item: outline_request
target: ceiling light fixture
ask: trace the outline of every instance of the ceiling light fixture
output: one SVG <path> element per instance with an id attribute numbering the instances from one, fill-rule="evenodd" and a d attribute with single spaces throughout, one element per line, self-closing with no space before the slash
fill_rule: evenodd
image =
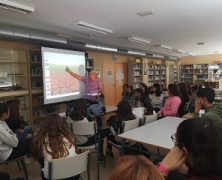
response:
<path id="1" fill-rule="evenodd" d="M 164 58 L 164 55 L 157 54 L 153 54 L 153 57 L 158 58 Z"/>
<path id="2" fill-rule="evenodd" d="M 190 52 L 185 53 L 191 56 L 195 56 L 195 54 Z"/>
<path id="3" fill-rule="evenodd" d="M 85 44 L 85 47 L 93 49 L 96 49 L 106 51 L 117 52 L 118 51 L 117 48 L 113 48 L 101 46 L 92 45 L 88 44 Z"/>
<path id="4" fill-rule="evenodd" d="M 168 50 L 172 50 L 172 47 L 165 45 L 161 44 L 160 47 L 161 47 Z"/>
<path id="5" fill-rule="evenodd" d="M 139 43 L 145 45 L 149 44 L 152 42 L 150 40 L 146 40 L 141 38 L 135 37 L 129 37 L 128 40 L 134 42 Z"/>
<path id="6" fill-rule="evenodd" d="M 179 53 L 181 53 L 185 54 L 186 52 L 185 51 L 180 49 L 176 49 L 175 51 Z"/>
<path id="7" fill-rule="evenodd" d="M 144 11 L 137 13 L 137 15 L 143 17 L 148 15 L 152 15 L 153 14 L 153 10 L 147 10 L 145 11 Z"/>
<path id="8" fill-rule="evenodd" d="M 112 33 L 113 33 L 113 30 L 108 29 L 100 26 L 95 25 L 82 21 L 78 21 L 71 24 L 74 26 L 76 25 L 82 28 L 97 32 L 105 34 Z"/>
<path id="9" fill-rule="evenodd" d="M 128 54 L 138 55 L 142 56 L 146 56 L 146 53 L 134 51 L 128 51 Z"/>
<path id="10" fill-rule="evenodd" d="M 14 2 L 7 0 L 0 0 L 0 8 L 1 8 L 12 11 L 18 12 L 24 14 L 26 14 L 34 12 L 35 10 L 34 8 L 26 5 L 15 2 Z"/>

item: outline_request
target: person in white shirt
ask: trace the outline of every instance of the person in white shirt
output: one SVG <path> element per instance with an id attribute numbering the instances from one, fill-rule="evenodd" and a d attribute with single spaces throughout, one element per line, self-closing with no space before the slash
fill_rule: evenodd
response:
<path id="1" fill-rule="evenodd" d="M 0 162 L 4 162 L 8 160 L 12 160 L 25 155 L 28 153 L 31 145 L 31 141 L 24 141 L 23 143 L 19 143 L 16 135 L 8 126 L 5 121 L 9 117 L 10 113 L 10 110 L 6 103 L 0 103 Z"/>
<path id="2" fill-rule="evenodd" d="M 151 100 L 151 104 L 152 104 L 155 111 L 158 112 L 161 108 L 163 104 L 163 100 L 164 96 L 162 93 L 161 87 L 160 84 L 156 83 L 154 85 L 153 83 L 152 91 L 153 91 L 149 96 Z"/>
<path id="3" fill-rule="evenodd" d="M 41 175 L 43 180 L 48 178 L 48 164 L 51 159 L 58 159 L 63 158 L 72 157 L 76 155 L 74 142 L 74 138 L 67 125 L 63 120 L 64 119 L 57 114 L 52 114 L 48 116 L 47 116 L 42 125 L 35 138 L 35 140 L 33 146 L 33 153 L 36 158 L 38 158 L 41 168 Z M 79 179 L 79 175 L 72 177 L 72 179 Z"/>

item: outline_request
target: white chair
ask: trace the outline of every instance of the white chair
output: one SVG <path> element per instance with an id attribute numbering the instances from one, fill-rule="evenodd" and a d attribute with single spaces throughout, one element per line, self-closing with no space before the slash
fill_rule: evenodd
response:
<path id="1" fill-rule="evenodd" d="M 71 121 L 69 122 L 71 126 L 71 130 L 74 135 L 74 136 L 76 140 L 76 136 L 85 136 L 89 135 L 90 136 L 95 135 L 95 144 L 88 146 L 79 146 L 76 142 L 76 146 L 77 150 L 96 150 L 97 158 L 97 179 L 99 180 L 99 156 L 98 143 L 98 139 L 96 134 L 97 130 L 97 128 L 96 123 L 92 121 L 93 122 L 85 122 Z"/>
<path id="2" fill-rule="evenodd" d="M 137 118 L 133 120 L 124 121 L 123 120 L 122 125 L 123 129 L 122 127 L 122 133 L 123 133 L 136 128 L 139 127 L 140 123 L 140 119 L 138 118 Z"/>
<path id="3" fill-rule="evenodd" d="M 147 124 L 157 120 L 158 118 L 158 114 L 154 114 L 152 115 L 148 115 L 144 116 L 144 123 L 142 124 Z"/>
<path id="4" fill-rule="evenodd" d="M 90 166 L 89 157 L 89 151 L 85 151 L 85 152 L 72 157 L 65 158 L 59 159 L 54 159 L 49 162 L 49 166 L 48 173 L 49 171 L 48 178 L 50 180 L 63 179 L 75 176 L 87 171 L 88 180 L 90 180 L 90 171 L 89 164 Z"/>
<path id="5" fill-rule="evenodd" d="M 96 135 L 96 131 L 97 133 L 96 123 L 92 121 L 93 122 L 85 122 L 71 121 L 73 122 L 69 122 L 71 126 L 71 130 L 76 138 L 76 136 L 89 136 Z M 83 150 L 96 149 L 98 144 L 97 143 L 98 142 L 96 138 L 96 136 L 95 137 L 95 142 L 96 142 L 95 144 L 88 146 L 83 146 L 85 147 L 79 146 L 78 147 L 78 143 L 77 145 L 76 143 L 78 151 L 79 150 Z"/>
<path id="6" fill-rule="evenodd" d="M 123 121 L 122 124 L 122 130 L 119 132 L 122 133 L 129 131 L 138 127 L 139 127 L 140 123 L 141 122 L 139 118 L 137 118 L 133 120 Z M 129 146 L 133 145 L 136 143 L 131 143 L 128 141 L 120 139 L 116 140 L 116 142 L 110 141 L 108 141 L 108 143 L 120 150 L 120 155 L 121 155 L 123 150 Z"/>

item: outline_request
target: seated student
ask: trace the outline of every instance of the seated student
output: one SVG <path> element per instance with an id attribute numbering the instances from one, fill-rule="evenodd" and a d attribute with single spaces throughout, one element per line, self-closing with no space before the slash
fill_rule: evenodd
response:
<path id="1" fill-rule="evenodd" d="M 190 86 L 190 92 L 191 96 L 190 94 L 190 99 L 189 103 L 188 112 L 193 113 L 195 109 L 195 104 L 197 96 L 198 89 L 198 85 L 194 85 Z"/>
<path id="2" fill-rule="evenodd" d="M 222 122 L 222 110 L 220 106 L 218 105 L 213 105 L 214 100 L 215 96 L 215 93 L 213 89 L 209 88 L 202 88 L 204 89 L 200 89 L 197 93 L 197 99 L 195 105 L 195 110 L 194 117 L 196 117 L 201 116 L 206 117 L 206 116 L 211 118 L 212 117 L 217 117 L 221 119 Z M 204 109 L 205 113 L 204 111 L 202 115 L 200 111 L 202 109 L 203 109 Z"/>
<path id="3" fill-rule="evenodd" d="M 74 140 L 73 136 L 66 124 L 60 116 L 56 114 L 52 114 L 48 116 L 47 116 L 42 124 L 42 125 L 36 135 L 33 145 L 33 154 L 39 161 L 41 168 L 41 175 L 43 180 L 48 178 L 48 164 L 51 159 L 58 159 L 68 157 L 72 157 L 76 155 L 75 149 Z M 79 176 L 76 176 L 71 179 L 79 179 Z"/>
<path id="4" fill-rule="evenodd" d="M 146 97 L 147 96 L 149 96 L 149 92 L 148 88 L 146 84 L 142 82 L 138 83 L 140 84 L 140 88 L 142 92 L 141 93 L 141 97 L 142 99 Z"/>
<path id="5" fill-rule="evenodd" d="M 117 106 L 117 112 L 116 116 L 111 116 L 107 122 L 107 123 L 110 127 L 111 133 L 112 135 L 108 137 L 108 139 L 114 142 L 117 142 L 115 138 L 115 136 L 121 132 L 123 127 L 122 126 L 122 122 L 125 121 L 134 120 L 136 118 L 133 114 L 129 102 L 125 101 L 120 101 Z M 108 154 L 112 155 L 112 146 L 109 145 L 108 148 Z"/>
<path id="6" fill-rule="evenodd" d="M 161 109 L 163 101 L 164 95 L 163 96 L 160 84 L 156 83 L 152 85 L 154 86 L 153 87 L 152 89 L 153 93 L 149 95 L 151 96 L 148 97 L 150 97 L 152 105 L 153 105 L 155 111 L 157 112 Z"/>
<path id="7" fill-rule="evenodd" d="M 73 105 L 73 108 L 69 115 L 69 118 L 66 120 L 69 122 L 76 121 L 80 123 L 84 122 L 88 122 L 89 120 L 89 116 L 88 118 L 87 112 L 86 103 L 84 99 L 77 99 Z M 81 146 L 89 146 L 95 144 L 95 135 L 89 136 L 85 135 L 87 136 L 77 136 L 76 139 L 78 145 Z M 104 129 L 100 129 L 97 135 L 98 135 L 99 139 L 102 139 L 106 137 L 110 133 L 110 129 L 108 128 Z M 103 143 L 99 141 L 99 150 L 101 158 L 103 157 Z"/>
<path id="8" fill-rule="evenodd" d="M 188 172 L 187 179 L 192 180 L 222 180 L 222 146 L 222 122 L 216 117 L 212 118 L 206 117 L 201 118 L 196 118 L 188 120 L 181 122 L 177 129 L 175 136 L 171 139 L 175 141 L 175 145 L 164 159 L 159 165 L 159 169 L 167 176 L 169 172 L 177 170 L 185 163 L 188 168 Z M 179 176 L 177 179 L 180 180 Z"/>
<path id="9" fill-rule="evenodd" d="M 155 112 L 154 109 L 152 105 L 149 97 L 145 97 L 147 98 L 142 99 L 142 103 L 145 109 L 144 115 L 152 115 L 157 113 Z"/>
<path id="10" fill-rule="evenodd" d="M 164 180 L 164 177 L 155 165 L 148 159 L 144 156 L 141 155 L 137 156 L 131 156 L 127 155 L 129 156 L 123 156 L 119 158 L 115 167 L 113 171 L 109 180 Z"/>
<path id="11" fill-rule="evenodd" d="M 178 116 L 181 117 L 187 113 L 188 113 L 188 106 L 186 110 L 185 107 L 187 103 L 188 103 L 190 99 L 189 98 L 188 89 L 186 84 L 184 83 L 179 83 L 178 85 L 181 95 L 181 101 L 182 101 L 178 111 Z"/>
<path id="12" fill-rule="evenodd" d="M 177 116 L 177 113 L 181 103 L 180 93 L 176 84 L 169 84 L 168 88 L 168 92 L 169 96 L 166 101 L 163 107 L 158 113 L 160 117 L 165 116 Z"/>
<path id="13" fill-rule="evenodd" d="M 142 90 L 139 88 L 138 88 L 134 90 L 133 99 L 131 106 L 134 107 L 142 107 L 142 105 L 141 101 L 142 97 L 141 98 L 142 94 Z"/>
<path id="14" fill-rule="evenodd" d="M 128 103 L 133 104 L 133 87 L 132 86 L 128 86 L 127 89 L 127 94 L 126 92 L 125 96 L 123 96 L 122 100 L 125 101 L 130 102 Z"/>
<path id="15" fill-rule="evenodd" d="M 25 124 L 25 123 L 20 115 L 19 108 L 19 100 L 15 99 L 14 99 L 6 102 L 10 109 L 10 115 L 6 122 L 9 127 L 17 136 L 19 140 L 19 142 L 22 142 L 33 137 L 33 132 L 31 127 L 26 125 Z"/>
<path id="16" fill-rule="evenodd" d="M 137 107 L 132 109 L 133 116 L 134 114 L 136 118 L 143 118 L 145 114 L 146 115 L 151 115 L 156 114 L 156 113 L 153 108 L 152 103 L 151 105 L 150 98 L 147 96 L 143 98 L 140 103 L 141 103 L 141 107 Z"/>
<path id="17" fill-rule="evenodd" d="M 127 93 L 128 84 L 124 84 L 123 87 L 122 98 L 124 98 Z"/>
<path id="18" fill-rule="evenodd" d="M 3 162 L 7 160 L 12 160 L 25 155 L 28 153 L 31 145 L 31 141 L 29 140 L 24 141 L 19 143 L 16 135 L 8 126 L 5 121 L 7 120 L 10 115 L 10 108 L 4 103 L 0 103 L 0 153 L 0 162 Z"/>

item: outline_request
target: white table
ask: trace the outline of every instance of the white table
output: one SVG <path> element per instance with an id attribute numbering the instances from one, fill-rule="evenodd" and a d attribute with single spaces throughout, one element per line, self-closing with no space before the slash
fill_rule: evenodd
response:
<path id="1" fill-rule="evenodd" d="M 144 144 L 146 144 L 167 149 L 171 149 L 174 145 L 173 141 L 171 139 L 171 135 L 173 135 L 176 131 L 178 126 L 184 119 L 185 118 L 171 117 L 166 117 L 161 119 L 137 128 L 124 133 L 119 135 L 120 138 L 126 139 L 138 142 Z"/>

